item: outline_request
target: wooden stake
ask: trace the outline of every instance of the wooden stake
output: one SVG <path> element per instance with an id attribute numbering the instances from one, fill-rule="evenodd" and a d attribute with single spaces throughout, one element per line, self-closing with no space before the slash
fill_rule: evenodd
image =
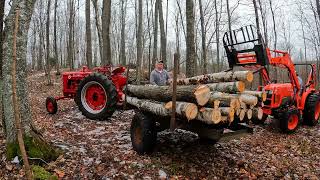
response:
<path id="1" fill-rule="evenodd" d="M 174 131 L 174 130 L 176 126 L 176 119 L 175 115 L 176 111 L 177 88 L 177 73 L 179 64 L 178 63 L 178 58 L 179 58 L 177 53 L 175 53 L 174 56 L 174 65 L 173 78 L 173 82 L 172 99 L 172 111 L 170 125 L 170 130 L 173 131 Z"/>
<path id="2" fill-rule="evenodd" d="M 23 138 L 22 125 L 21 126 L 20 114 L 18 105 L 18 101 L 16 85 L 16 74 L 17 50 L 17 36 L 19 28 L 19 18 L 20 10 L 16 8 L 15 26 L 14 30 L 13 43 L 13 53 L 12 72 L 12 88 L 13 94 L 12 96 L 13 102 L 14 116 L 17 133 L 19 147 L 21 152 L 25 169 L 28 180 L 32 180 L 33 178 L 31 167 L 30 167 L 28 159 Z"/>

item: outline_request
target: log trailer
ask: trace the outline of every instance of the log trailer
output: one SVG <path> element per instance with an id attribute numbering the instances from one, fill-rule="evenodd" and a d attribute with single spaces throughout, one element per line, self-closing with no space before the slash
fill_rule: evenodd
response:
<path id="1" fill-rule="evenodd" d="M 267 100 L 262 105 L 264 116 L 263 120 L 259 122 L 263 123 L 267 116 L 271 115 L 280 121 L 280 129 L 284 132 L 290 133 L 295 131 L 299 124 L 302 123 L 312 126 L 318 124 L 320 113 L 320 97 L 319 92 L 316 88 L 316 65 L 307 63 L 294 63 L 291 58 L 288 52 L 277 50 L 271 50 L 267 47 L 265 47 L 262 37 L 256 33 L 255 27 L 251 25 L 224 33 L 223 42 L 229 64 L 230 70 L 237 66 L 241 66 L 248 69 L 255 70 L 256 73 L 260 73 L 263 83 L 259 88 L 260 91 L 263 90 L 267 92 Z M 268 66 L 273 66 L 281 68 L 287 71 L 290 79 L 290 83 L 277 83 L 277 81 L 271 81 L 268 70 Z M 300 84 L 296 70 L 296 66 L 310 66 L 311 70 L 305 84 Z"/>

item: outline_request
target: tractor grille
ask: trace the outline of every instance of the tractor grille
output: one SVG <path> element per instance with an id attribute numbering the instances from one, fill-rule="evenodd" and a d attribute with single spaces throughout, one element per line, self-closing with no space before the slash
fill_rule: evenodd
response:
<path id="1" fill-rule="evenodd" d="M 267 91 L 267 98 L 265 102 L 264 103 L 265 106 L 270 106 L 271 105 L 272 97 L 272 91 Z"/>

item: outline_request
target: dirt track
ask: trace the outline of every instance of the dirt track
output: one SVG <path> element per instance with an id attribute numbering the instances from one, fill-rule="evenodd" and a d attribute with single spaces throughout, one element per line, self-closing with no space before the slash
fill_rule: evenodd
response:
<path id="1" fill-rule="evenodd" d="M 78 110 L 73 100 L 58 102 L 59 110 L 57 114 L 52 116 L 46 114 L 44 102 L 47 95 L 58 95 L 61 91 L 60 79 L 56 79 L 53 87 L 46 86 L 44 74 L 36 74 L 30 77 L 30 98 L 32 105 L 33 115 L 36 126 L 42 130 L 44 137 L 55 145 L 65 150 L 65 154 L 55 162 L 50 163 L 47 169 L 58 174 L 64 179 L 156 179 L 160 177 L 179 179 L 218 179 L 251 178 L 277 179 L 281 178 L 294 179 L 317 179 L 320 175 L 320 126 L 314 127 L 300 127 L 296 133 L 291 135 L 281 134 L 276 127 L 276 122 L 269 119 L 267 124 L 262 127 L 255 126 L 253 135 L 229 141 L 212 144 L 200 141 L 195 134 L 179 130 L 174 133 L 165 132 L 158 134 L 158 144 L 154 153 L 147 156 L 139 156 L 132 150 L 129 131 L 131 119 L 134 115 L 134 111 L 116 112 L 112 118 L 107 121 L 94 121 L 86 119 Z M 0 164 L 0 178 L 9 179 L 20 177 L 23 173 L 20 167 L 14 165 L 5 159 L 4 150 L 4 136 L 0 131 L 0 156 L 2 160 Z"/>

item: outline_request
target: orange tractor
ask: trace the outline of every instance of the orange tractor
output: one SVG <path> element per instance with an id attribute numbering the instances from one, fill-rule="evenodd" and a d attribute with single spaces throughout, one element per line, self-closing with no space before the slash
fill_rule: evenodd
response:
<path id="1" fill-rule="evenodd" d="M 251 25 L 239 29 L 230 31 L 225 33 L 223 38 L 223 42 L 226 52 L 230 69 L 232 69 L 237 66 L 240 66 L 244 68 L 254 70 L 255 73 L 259 73 L 263 83 L 258 88 L 258 90 L 267 92 L 267 100 L 262 105 L 264 116 L 263 120 L 258 121 L 254 120 L 254 122 L 263 122 L 270 115 L 271 115 L 280 120 L 280 129 L 284 132 L 290 133 L 295 131 L 300 123 L 303 123 L 311 126 L 315 126 L 318 123 L 320 114 L 320 97 L 319 92 L 316 88 L 316 64 L 300 63 L 294 63 L 287 52 L 276 50 L 271 50 L 265 46 L 262 37 L 256 33 L 255 28 Z M 268 66 L 274 66 L 287 71 L 289 79 L 289 83 L 277 83 L 277 80 L 271 80 L 268 70 Z M 296 71 L 296 66 L 310 66 L 311 70 L 308 76 L 306 83 L 303 83 Z"/>

